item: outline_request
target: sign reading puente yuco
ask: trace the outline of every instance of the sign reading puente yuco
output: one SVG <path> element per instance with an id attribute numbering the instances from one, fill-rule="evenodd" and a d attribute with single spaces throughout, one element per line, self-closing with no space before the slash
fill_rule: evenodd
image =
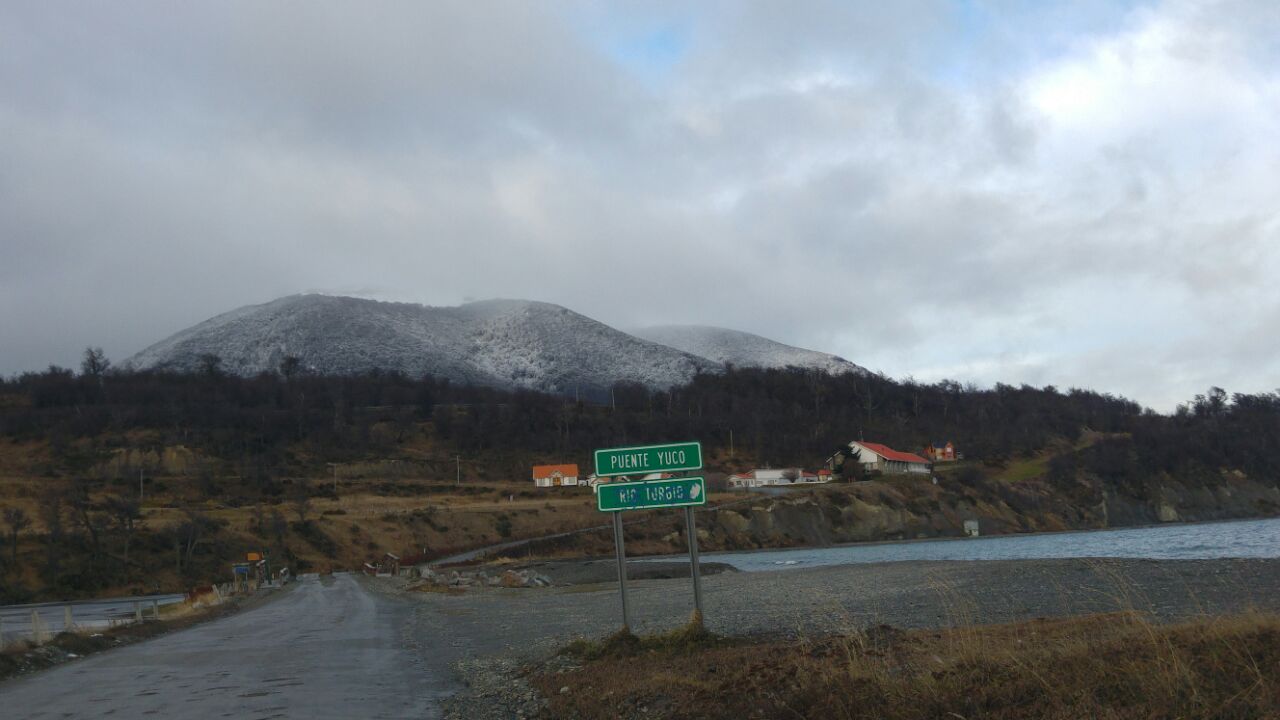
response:
<path id="1" fill-rule="evenodd" d="M 697 470 L 702 468 L 702 455 L 700 442 L 687 442 L 661 445 L 604 449 L 595 450 L 596 476 L 603 477 Z"/>
<path id="2" fill-rule="evenodd" d="M 622 511 L 675 507 L 684 507 L 695 602 L 694 622 L 700 625 L 703 617 L 696 529 L 693 506 L 706 504 L 706 489 L 703 477 L 681 477 L 632 482 L 615 482 L 596 485 L 598 510 L 612 513 L 624 631 L 629 631 L 630 621 L 627 592 L 627 578 Z M 597 477 L 639 476 L 696 470 L 702 469 L 702 449 L 698 441 L 660 445 L 599 449 L 594 452 Z"/>

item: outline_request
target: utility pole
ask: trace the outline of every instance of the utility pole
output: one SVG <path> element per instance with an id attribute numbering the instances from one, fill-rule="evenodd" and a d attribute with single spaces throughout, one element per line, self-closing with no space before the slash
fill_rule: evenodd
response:
<path id="1" fill-rule="evenodd" d="M 731 429 L 729 430 L 730 448 L 730 459 L 734 459 L 734 439 L 733 430 Z"/>
<path id="2" fill-rule="evenodd" d="M 139 470 L 139 500 L 140 504 L 145 498 L 144 485 L 144 472 L 141 467 Z"/>
<path id="3" fill-rule="evenodd" d="M 338 491 L 338 463 L 328 463 L 326 464 L 332 468 L 333 476 L 333 482 L 334 486 L 333 489 L 335 496 Z"/>
<path id="4" fill-rule="evenodd" d="M 455 456 L 456 468 L 456 475 L 455 484 L 460 486 L 460 456 Z"/>

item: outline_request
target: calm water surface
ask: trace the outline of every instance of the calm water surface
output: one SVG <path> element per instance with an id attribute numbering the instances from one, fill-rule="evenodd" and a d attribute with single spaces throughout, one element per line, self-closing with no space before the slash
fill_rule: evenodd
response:
<path id="1" fill-rule="evenodd" d="M 922 560 L 988 560 L 1099 557 L 1167 559 L 1280 558 L 1280 518 L 1273 519 L 1047 534 L 1027 534 L 964 539 L 936 540 L 732 553 L 709 553 L 701 555 L 704 560 L 728 563 L 743 571 L 766 571 L 840 564 Z"/>

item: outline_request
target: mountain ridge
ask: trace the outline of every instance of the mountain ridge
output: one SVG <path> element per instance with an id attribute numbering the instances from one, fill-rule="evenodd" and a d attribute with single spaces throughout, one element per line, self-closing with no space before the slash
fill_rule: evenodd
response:
<path id="1" fill-rule="evenodd" d="M 308 371 L 324 374 L 353 374 L 379 368 L 416 376 L 427 374 L 469 384 L 589 396 L 605 395 L 616 382 L 633 382 L 656 389 L 685 384 L 701 373 L 722 371 L 726 364 L 759 367 L 806 366 L 839 373 L 862 369 L 835 356 L 785 345 L 755 335 L 717 328 L 711 330 L 732 334 L 743 357 L 708 357 L 644 337 L 630 334 L 559 305 L 531 300 L 490 299 L 453 306 L 432 306 L 320 294 L 299 294 L 233 309 L 178 332 L 138 352 L 123 363 L 127 368 L 195 371 L 206 355 L 217 355 L 222 371 L 243 376 L 276 371 L 287 356 L 296 357 Z M 772 365 L 760 358 L 774 357 Z"/>

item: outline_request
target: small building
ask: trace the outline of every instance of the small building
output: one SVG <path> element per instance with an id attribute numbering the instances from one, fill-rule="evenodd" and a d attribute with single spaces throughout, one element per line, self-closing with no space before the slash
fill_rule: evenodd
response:
<path id="1" fill-rule="evenodd" d="M 727 482 L 729 488 L 743 488 L 770 487 L 818 484 L 831 481 L 831 473 L 827 470 L 825 475 L 797 468 L 786 468 L 782 469 L 757 469 L 743 473 L 730 475 Z"/>
<path id="2" fill-rule="evenodd" d="M 608 484 L 612 482 L 630 482 L 663 480 L 675 477 L 674 473 L 650 473 L 639 476 L 612 476 L 600 477 L 593 473 L 589 475 L 580 483 L 591 487 L 593 492 L 598 492 L 598 486 L 602 484 Z"/>
<path id="3" fill-rule="evenodd" d="M 949 441 L 944 444 L 936 443 L 932 443 L 925 448 L 925 456 L 933 462 L 955 462 L 958 458 L 955 448 L 952 442 Z"/>
<path id="4" fill-rule="evenodd" d="M 378 576 L 398 576 L 400 569 L 400 557 L 390 552 L 386 552 L 378 568 Z"/>
<path id="5" fill-rule="evenodd" d="M 828 466 L 833 469 L 838 464 L 855 457 L 867 471 L 878 471 L 885 474 L 930 474 L 932 465 L 928 459 L 915 454 L 898 451 L 879 443 L 860 441 L 851 441 L 848 445 L 849 450 L 837 453 L 828 459 Z"/>
<path id="6" fill-rule="evenodd" d="M 578 475 L 579 471 L 576 464 L 533 465 L 533 479 L 535 486 L 541 488 L 579 485 Z"/>

